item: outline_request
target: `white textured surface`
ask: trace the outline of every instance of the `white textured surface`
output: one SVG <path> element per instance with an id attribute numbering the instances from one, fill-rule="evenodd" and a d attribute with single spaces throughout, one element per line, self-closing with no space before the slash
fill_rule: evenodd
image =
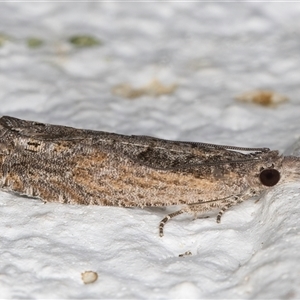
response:
<path id="1" fill-rule="evenodd" d="M 300 73 L 300 5 L 296 3 L 104 3 L 0 3 L 0 33 L 10 38 L 0 48 L 0 113 L 30 120 L 131 134 L 145 134 L 171 139 L 189 140 L 247 146 L 264 146 L 283 151 L 299 137 L 300 129 Z M 299 182 L 292 185 L 276 187 L 257 203 L 249 201 L 233 208 L 225 214 L 220 225 L 215 223 L 215 218 L 192 220 L 190 216 L 182 215 L 167 224 L 164 238 L 159 238 L 157 225 L 167 211 L 98 207 L 86 207 L 49 204 L 0 192 L 0 298 L 220 298 L 267 298 L 295 299 L 300 297 L 300 217 Z M 111 87 L 126 82 L 137 87 L 147 84 L 156 78 L 166 85 L 177 83 L 180 87 L 172 94 L 157 98 L 149 96 L 131 100 L 112 95 Z M 269 108 L 235 102 L 233 96 L 257 88 L 268 88 L 288 96 L 290 101 L 275 108 Z M 75 34 L 89 34 L 101 40 L 103 45 L 91 48 L 76 49 L 66 41 Z M 94 284 L 84 285 L 80 274 L 89 270 L 98 272 L 98 279 Z M 27 49 L 26 39 L 33 36 L 43 39 L 47 44 L 38 49 Z M 187 251 L 191 251 L 193 256 L 177 257 Z"/>

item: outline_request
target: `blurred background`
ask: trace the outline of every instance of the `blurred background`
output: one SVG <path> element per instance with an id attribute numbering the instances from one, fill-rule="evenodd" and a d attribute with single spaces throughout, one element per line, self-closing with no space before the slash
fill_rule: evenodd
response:
<path id="1" fill-rule="evenodd" d="M 276 128 L 282 126 L 277 122 L 278 110 L 286 110 L 286 105 L 299 105 L 298 95 L 299 91 L 300 5 L 296 3 L 132 3 L 87 2 L 83 3 L 27 3 L 2 3 L 0 13 L 0 113 L 28 119 L 95 128 L 126 133 L 145 134 L 174 139 L 189 139 L 213 142 L 221 142 L 231 139 L 232 132 L 242 134 L 237 140 L 238 144 L 260 143 L 252 128 L 258 125 L 256 119 L 263 118 L 262 127 Z M 258 90 L 274 92 L 273 98 L 268 94 L 267 99 L 273 107 L 271 111 L 235 101 L 240 95 L 249 102 L 258 95 L 249 94 Z M 288 97 L 290 103 L 278 108 L 274 118 L 274 106 Z M 299 126 L 290 124 L 292 133 L 298 132 Z M 268 128 L 261 128 L 265 135 L 272 135 Z M 265 95 L 257 101 L 265 101 Z"/>

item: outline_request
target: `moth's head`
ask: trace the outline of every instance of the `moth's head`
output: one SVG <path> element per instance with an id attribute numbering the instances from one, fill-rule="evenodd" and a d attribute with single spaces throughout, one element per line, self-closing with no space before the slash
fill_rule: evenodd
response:
<path id="1" fill-rule="evenodd" d="M 295 182 L 300 182 L 300 157 L 290 156 L 285 156 L 282 162 L 281 173 L 281 181 L 282 183 Z"/>
<path id="2" fill-rule="evenodd" d="M 288 156 L 285 157 L 279 156 L 276 158 L 275 156 L 264 168 L 259 164 L 260 169 L 258 174 L 258 178 L 261 185 L 265 187 L 272 187 L 278 184 L 296 182 L 300 182 L 300 157 Z M 271 163 L 271 165 L 268 164 Z"/>

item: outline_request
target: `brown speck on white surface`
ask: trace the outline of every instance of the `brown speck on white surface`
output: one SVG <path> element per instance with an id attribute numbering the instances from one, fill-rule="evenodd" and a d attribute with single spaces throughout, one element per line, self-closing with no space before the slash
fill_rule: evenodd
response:
<path id="1" fill-rule="evenodd" d="M 256 104 L 264 106 L 268 106 L 273 107 L 278 105 L 289 100 L 288 97 L 270 90 L 252 90 L 254 91 L 249 91 L 241 94 L 235 97 L 236 100 L 243 102 L 247 102 Z"/>
<path id="2" fill-rule="evenodd" d="M 85 283 L 83 284 L 87 284 L 94 283 L 98 278 L 98 274 L 96 272 L 92 271 L 86 271 L 82 273 L 81 272 L 81 277 L 83 282 Z"/>
<path id="3" fill-rule="evenodd" d="M 191 256 L 192 254 L 192 252 L 190 251 L 186 251 L 185 253 L 181 254 L 179 254 L 179 257 Z"/>
<path id="4" fill-rule="evenodd" d="M 177 84 L 166 85 L 162 84 L 159 80 L 155 79 L 149 83 L 139 88 L 136 88 L 131 85 L 127 83 L 120 84 L 115 86 L 112 88 L 112 92 L 114 95 L 130 99 L 133 99 L 148 95 L 149 96 L 158 97 L 162 95 L 172 94 L 176 89 L 177 88 Z"/>

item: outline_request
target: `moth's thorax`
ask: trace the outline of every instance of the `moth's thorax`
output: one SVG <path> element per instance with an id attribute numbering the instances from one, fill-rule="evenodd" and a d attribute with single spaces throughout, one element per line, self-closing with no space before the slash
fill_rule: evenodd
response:
<path id="1" fill-rule="evenodd" d="M 282 181 L 283 183 L 296 182 L 300 183 L 300 157 L 290 156 L 285 156 L 282 163 Z"/>

